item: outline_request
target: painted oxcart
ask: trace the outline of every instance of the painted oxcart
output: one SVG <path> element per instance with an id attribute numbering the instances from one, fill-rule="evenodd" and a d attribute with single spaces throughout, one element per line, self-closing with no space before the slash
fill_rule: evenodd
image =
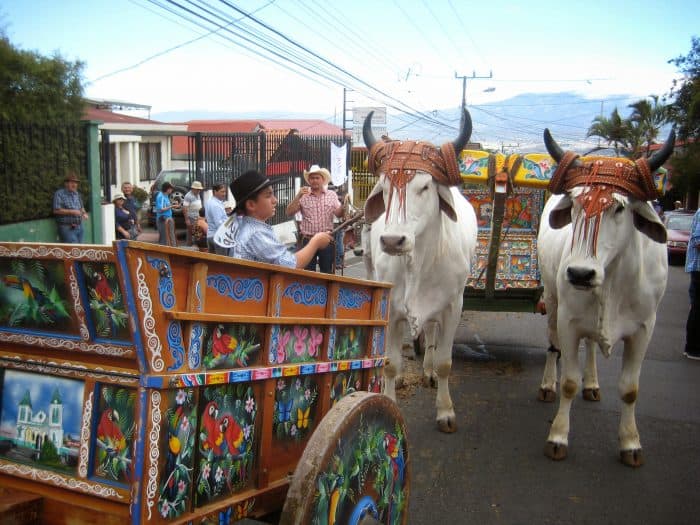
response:
<path id="1" fill-rule="evenodd" d="M 546 199 L 546 191 L 556 167 L 556 162 L 547 154 L 536 153 L 506 155 L 479 150 L 462 150 L 458 163 L 464 184 L 463 193 L 475 209 L 479 229 L 476 254 L 471 266 L 472 272 L 465 288 L 463 306 L 464 310 L 543 312 L 541 298 L 543 291 L 537 257 L 537 239 L 540 219 Z M 666 170 L 661 168 L 653 175 L 660 195 L 666 183 Z M 583 162 L 590 160 L 596 157 L 582 157 Z"/>
<path id="2" fill-rule="evenodd" d="M 405 426 L 396 405 L 380 393 L 390 289 L 388 284 L 296 270 L 145 243 L 120 241 L 111 246 L 0 243 L 0 487 L 35 495 L 41 504 L 41 523 L 133 523 L 222 524 L 278 512 L 286 523 L 405 523 L 409 486 L 409 462 Z"/>

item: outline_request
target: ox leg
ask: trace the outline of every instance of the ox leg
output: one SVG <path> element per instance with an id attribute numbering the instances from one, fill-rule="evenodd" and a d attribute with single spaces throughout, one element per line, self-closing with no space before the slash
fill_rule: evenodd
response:
<path id="1" fill-rule="evenodd" d="M 437 333 L 437 343 L 435 344 L 433 368 L 437 376 L 437 390 L 436 405 L 437 413 L 436 420 L 439 430 L 448 433 L 457 431 L 455 412 L 449 390 L 449 379 L 452 363 L 452 349 L 454 338 L 461 316 L 461 301 L 459 305 L 454 305 L 444 313 L 440 333 Z M 426 358 L 429 353 L 426 347 Z"/>
<path id="2" fill-rule="evenodd" d="M 402 359 L 401 350 L 402 344 L 404 323 L 400 320 L 390 320 L 387 330 L 386 337 L 386 357 L 384 369 L 384 394 L 396 402 L 396 383 L 401 374 L 402 364 Z"/>
<path id="3" fill-rule="evenodd" d="M 568 437 L 570 426 L 570 411 L 572 403 L 582 379 L 578 355 L 578 338 L 574 335 L 567 334 L 567 339 L 561 338 L 562 348 L 560 394 L 559 405 L 556 416 L 552 424 L 544 451 L 547 456 L 554 460 L 566 459 L 568 451 Z"/>
<path id="4" fill-rule="evenodd" d="M 582 396 L 584 400 L 597 402 L 600 401 L 600 390 L 598 381 L 596 356 L 597 348 L 597 344 L 589 339 L 585 339 L 586 359 L 583 378 L 583 387 Z"/>
<path id="5" fill-rule="evenodd" d="M 638 393 L 641 368 L 652 329 L 646 331 L 642 328 L 637 333 L 625 340 L 621 374 L 618 384 L 619 393 L 622 400 L 621 416 L 619 430 L 620 457 L 623 464 L 633 467 L 640 467 L 644 462 L 639 433 L 636 425 L 635 410 Z"/>
<path id="6" fill-rule="evenodd" d="M 557 375 L 557 364 L 561 355 L 556 326 L 557 322 L 557 303 L 551 298 L 547 298 L 546 303 L 548 319 L 548 337 L 550 344 L 546 356 L 546 361 L 542 379 L 538 395 L 539 400 L 545 402 L 554 402 L 556 399 Z"/>
<path id="7" fill-rule="evenodd" d="M 422 381 L 424 386 L 435 388 L 437 385 L 438 379 L 434 364 L 436 348 L 438 343 L 439 331 L 439 326 L 437 322 L 431 322 L 424 325 L 424 329 L 422 334 L 424 358 L 423 363 L 423 376 Z"/>

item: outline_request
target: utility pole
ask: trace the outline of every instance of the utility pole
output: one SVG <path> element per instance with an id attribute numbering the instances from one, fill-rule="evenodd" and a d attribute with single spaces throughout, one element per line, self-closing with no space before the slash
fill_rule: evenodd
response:
<path id="1" fill-rule="evenodd" d="M 471 76 L 464 75 L 460 76 L 455 71 L 455 79 L 462 79 L 462 103 L 461 110 L 460 129 L 463 124 L 464 112 L 466 108 L 466 94 L 467 78 L 472 80 L 477 79 L 488 79 L 492 78 L 492 71 L 490 71 L 488 76 L 477 76 L 474 70 Z"/>

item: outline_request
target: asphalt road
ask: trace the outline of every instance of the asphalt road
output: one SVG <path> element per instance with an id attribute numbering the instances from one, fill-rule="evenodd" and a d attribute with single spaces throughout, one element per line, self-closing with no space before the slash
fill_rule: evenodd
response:
<path id="1" fill-rule="evenodd" d="M 637 470 L 625 466 L 618 460 L 617 435 L 620 406 L 616 384 L 621 362 L 621 346 L 616 347 L 610 359 L 598 358 L 602 401 L 593 404 L 577 397 L 572 408 L 569 458 L 560 462 L 551 461 L 542 452 L 557 405 L 538 402 L 536 398 L 544 365 L 546 342 L 545 318 L 537 314 L 465 312 L 462 331 L 467 346 L 455 354 L 450 385 L 457 416 L 458 431 L 454 434 L 441 434 L 435 426 L 434 391 L 417 384 L 418 363 L 410 362 L 409 387 L 399 393 L 399 404 L 407 423 L 411 462 L 410 524 L 677 524 L 700 523 L 700 362 L 688 361 L 682 354 L 688 305 L 688 278 L 681 266 L 671 266 L 667 290 L 658 314 L 655 331 L 643 367 L 636 413 L 646 464 Z M 349 257 L 345 275 L 365 276 L 360 259 Z M 473 360 L 485 351 L 490 360 Z"/>

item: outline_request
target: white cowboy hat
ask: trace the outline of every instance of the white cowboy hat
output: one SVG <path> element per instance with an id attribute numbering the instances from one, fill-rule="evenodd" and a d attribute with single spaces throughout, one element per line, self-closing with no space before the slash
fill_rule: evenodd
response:
<path id="1" fill-rule="evenodd" d="M 306 182 L 308 183 L 309 181 L 308 179 L 309 175 L 317 173 L 322 175 L 324 179 L 324 185 L 330 184 L 331 178 L 331 174 L 326 168 L 322 168 L 318 165 L 314 164 L 309 169 L 304 171 L 303 175 Z"/>
<path id="2" fill-rule="evenodd" d="M 112 202 L 113 203 L 119 199 L 125 200 L 125 196 L 121 193 L 116 193 L 113 195 Z"/>
<path id="3" fill-rule="evenodd" d="M 204 189 L 204 187 L 200 181 L 194 181 L 191 186 L 191 189 Z"/>

